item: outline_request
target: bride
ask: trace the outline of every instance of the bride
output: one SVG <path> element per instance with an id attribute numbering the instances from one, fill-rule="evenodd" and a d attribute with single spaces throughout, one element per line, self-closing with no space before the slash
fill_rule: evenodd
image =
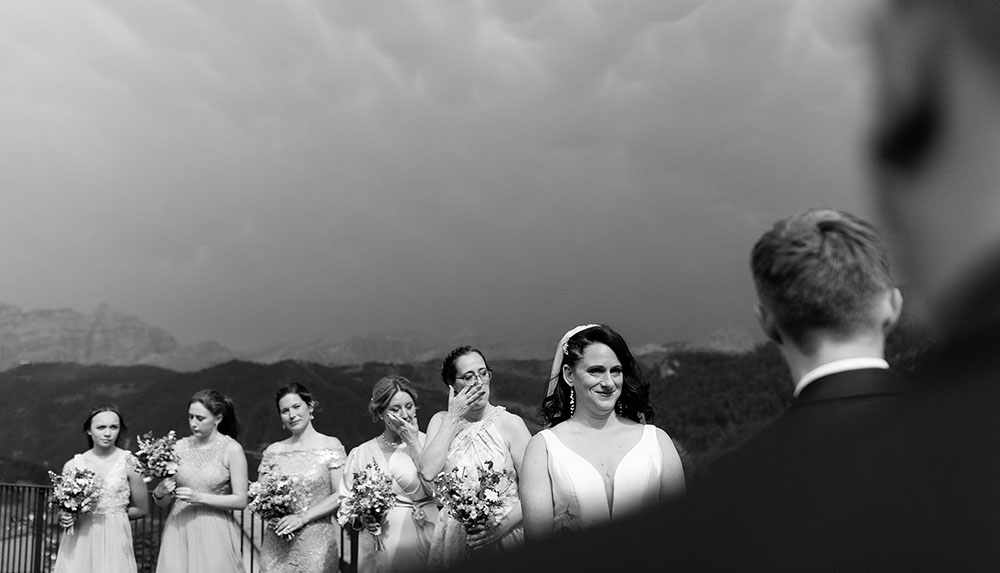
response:
<path id="1" fill-rule="evenodd" d="M 574 328 L 565 334 L 557 346 L 542 415 L 548 428 L 531 438 L 526 448 L 521 479 L 521 499 L 526 540 L 530 543 L 559 532 L 583 529 L 620 519 L 643 507 L 683 493 L 685 488 L 684 473 L 678 451 L 670 437 L 652 424 L 653 410 L 649 400 L 649 386 L 623 338 L 607 325 L 587 325 Z"/>

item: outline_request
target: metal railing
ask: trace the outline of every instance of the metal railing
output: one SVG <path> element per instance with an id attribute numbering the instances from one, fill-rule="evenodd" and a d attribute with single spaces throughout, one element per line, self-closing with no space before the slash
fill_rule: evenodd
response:
<path id="1" fill-rule="evenodd" d="M 58 523 L 57 511 L 46 504 L 51 486 L 7 484 L 0 483 L 0 573 L 49 573 L 53 569 L 62 531 Z M 162 529 L 169 510 L 158 506 L 149 499 L 150 515 L 132 522 L 134 552 L 139 573 L 154 573 Z M 259 517 L 250 512 L 234 511 L 234 519 L 241 529 L 240 549 L 246 573 L 258 573 L 261 567 L 260 548 L 262 544 L 265 526 Z M 357 561 L 357 533 L 349 528 L 340 530 L 340 571 L 353 572 Z"/>

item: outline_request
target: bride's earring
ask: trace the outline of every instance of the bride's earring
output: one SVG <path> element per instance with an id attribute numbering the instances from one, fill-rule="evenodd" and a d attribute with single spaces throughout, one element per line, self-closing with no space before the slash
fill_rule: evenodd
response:
<path id="1" fill-rule="evenodd" d="M 620 400 L 616 402 L 615 406 L 615 410 L 616 414 L 620 417 L 623 417 L 623 410 L 622 405 Z"/>
<path id="2" fill-rule="evenodd" d="M 571 418 L 575 411 L 575 389 L 570 385 L 569 410 L 569 414 Z"/>

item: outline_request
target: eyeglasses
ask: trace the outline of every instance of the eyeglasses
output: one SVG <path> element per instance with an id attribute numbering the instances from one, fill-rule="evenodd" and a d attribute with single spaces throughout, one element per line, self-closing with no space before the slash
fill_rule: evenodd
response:
<path id="1" fill-rule="evenodd" d="M 492 370 L 488 369 L 483 369 L 478 372 L 469 372 L 456 378 L 456 380 L 461 380 L 468 384 L 472 383 L 477 380 L 484 382 L 489 382 L 492 377 Z"/>

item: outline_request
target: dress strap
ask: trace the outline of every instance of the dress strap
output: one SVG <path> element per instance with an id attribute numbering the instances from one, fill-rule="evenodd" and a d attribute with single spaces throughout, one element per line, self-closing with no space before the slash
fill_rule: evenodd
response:
<path id="1" fill-rule="evenodd" d="M 500 415 L 507 410 L 504 406 L 495 406 L 493 410 L 480 422 L 481 428 L 486 428 L 493 424 Z"/>

